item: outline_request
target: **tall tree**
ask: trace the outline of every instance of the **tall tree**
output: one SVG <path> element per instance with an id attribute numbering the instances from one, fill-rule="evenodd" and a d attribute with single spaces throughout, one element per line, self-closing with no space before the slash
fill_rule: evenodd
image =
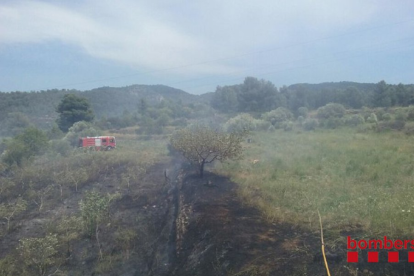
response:
<path id="1" fill-rule="evenodd" d="M 86 98 L 80 97 L 73 94 L 66 94 L 58 106 L 56 112 L 60 113 L 58 120 L 57 118 L 57 123 L 59 127 L 62 131 L 67 132 L 70 127 L 75 123 L 79 121 L 83 121 L 90 122 L 94 119 L 94 114 L 91 108 L 90 104 Z"/>

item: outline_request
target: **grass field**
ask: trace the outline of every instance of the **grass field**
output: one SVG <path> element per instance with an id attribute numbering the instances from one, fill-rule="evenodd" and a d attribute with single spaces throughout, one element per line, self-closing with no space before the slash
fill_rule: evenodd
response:
<path id="1" fill-rule="evenodd" d="M 319 210 L 324 221 L 325 235 L 333 241 L 345 239 L 341 233 L 349 231 L 360 236 L 375 237 L 383 235 L 399 238 L 414 236 L 414 138 L 399 132 L 358 134 L 352 129 L 341 129 L 339 130 L 319 130 L 315 132 L 290 132 L 278 131 L 274 133 L 257 133 L 253 135 L 253 143 L 246 144 L 245 158 L 241 161 L 227 163 L 216 166 L 217 171 L 230 177 L 241 186 L 240 194 L 246 203 L 260 207 L 268 221 L 292 223 L 313 232 L 318 230 L 319 224 L 317 212 Z"/>

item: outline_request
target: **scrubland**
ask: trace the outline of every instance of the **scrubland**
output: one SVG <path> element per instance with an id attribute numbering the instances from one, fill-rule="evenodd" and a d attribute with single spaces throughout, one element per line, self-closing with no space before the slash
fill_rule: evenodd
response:
<path id="1" fill-rule="evenodd" d="M 285 222 L 294 224 L 309 231 L 318 231 L 319 225 L 317 210 L 321 213 L 323 219 L 325 234 L 330 245 L 334 247 L 336 242 L 343 242 L 345 238 L 344 233 L 351 233 L 360 237 L 380 237 L 384 235 L 397 238 L 412 237 L 414 233 L 414 200 L 413 196 L 414 186 L 414 150 L 413 137 L 399 132 L 373 133 L 375 132 L 358 133 L 353 129 L 320 130 L 307 132 L 297 131 L 258 132 L 252 134 L 252 143 L 246 143 L 245 159 L 237 162 L 216 165 L 215 171 L 227 175 L 240 186 L 239 194 L 245 203 L 259 207 L 267 220 L 271 222 Z"/>

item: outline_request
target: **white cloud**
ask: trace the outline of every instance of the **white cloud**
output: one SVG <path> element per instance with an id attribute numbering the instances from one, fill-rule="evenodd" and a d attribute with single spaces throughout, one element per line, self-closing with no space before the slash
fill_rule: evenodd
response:
<path id="1" fill-rule="evenodd" d="M 366 23 L 372 23 L 375 16 L 387 14 L 388 5 L 383 1 L 332 0 L 318 1 L 305 0 L 287 1 L 260 1 L 242 0 L 224 1 L 220 0 L 200 1 L 166 1 L 162 0 L 146 1 L 122 0 L 124 1 L 93 0 L 84 2 L 62 5 L 55 2 L 29 1 L 15 1 L 10 4 L 0 4 L 0 44 L 25 43 L 45 43 L 56 40 L 77 46 L 91 56 L 129 65 L 135 68 L 150 70 L 177 68 L 170 72 L 192 74 L 207 73 L 222 74 L 229 73 L 255 63 L 255 55 L 250 55 L 251 61 L 236 59 L 231 61 L 218 59 L 256 51 L 288 46 L 298 42 L 303 42 L 343 32 Z M 290 60 L 288 49 L 269 55 L 281 62 Z M 290 52 L 296 59 L 306 57 L 306 49 L 302 52 Z M 395 14 L 403 12 L 395 3 L 390 10 Z M 201 63 L 209 60 L 213 62 Z"/>

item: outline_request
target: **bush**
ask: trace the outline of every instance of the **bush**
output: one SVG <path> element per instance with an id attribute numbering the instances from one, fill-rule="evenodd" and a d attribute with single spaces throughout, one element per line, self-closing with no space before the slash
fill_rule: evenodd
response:
<path id="1" fill-rule="evenodd" d="M 14 137 L 13 139 L 6 141 L 6 151 L 3 157 L 4 162 L 9 165 L 16 164 L 20 166 L 24 160 L 36 155 L 44 153 L 48 146 L 48 140 L 46 134 L 40 130 L 31 127 L 26 129 L 20 134 Z"/>
<path id="2" fill-rule="evenodd" d="M 407 120 L 414 121 L 414 106 L 410 105 L 407 110 Z"/>
<path id="3" fill-rule="evenodd" d="M 270 127 L 273 127 L 274 128 L 272 124 L 270 122 L 263 120 L 257 119 L 255 120 L 256 126 L 256 130 L 259 131 L 265 131 L 269 130 Z"/>
<path id="4" fill-rule="evenodd" d="M 378 125 L 378 131 L 382 131 L 395 130 L 399 130 L 399 131 L 404 129 L 405 125 L 405 121 L 398 120 L 394 120 L 394 121 L 383 122 Z"/>
<path id="5" fill-rule="evenodd" d="M 291 121 L 289 120 L 293 119 L 293 115 L 288 109 L 281 107 L 280 107 L 275 110 L 273 110 L 262 115 L 262 118 L 267 121 L 271 123 L 275 128 L 281 128 L 284 126 L 284 122 Z"/>
<path id="6" fill-rule="evenodd" d="M 392 117 L 390 113 L 385 113 L 381 116 L 381 120 L 385 121 L 389 121 L 393 118 Z"/>
<path id="7" fill-rule="evenodd" d="M 375 113 L 371 113 L 371 115 L 367 118 L 367 122 L 370 123 L 378 123 L 378 121 L 377 117 Z"/>
<path id="8" fill-rule="evenodd" d="M 402 109 L 398 109 L 397 111 L 396 109 L 395 116 L 395 120 L 400 121 L 406 121 L 408 116 L 407 117 L 407 113 Z"/>
<path id="9" fill-rule="evenodd" d="M 49 142 L 49 149 L 51 153 L 56 153 L 62 156 L 68 156 L 72 149 L 72 148 L 70 144 L 67 140 L 52 140 L 50 141 Z"/>
<path id="10" fill-rule="evenodd" d="M 317 111 L 317 117 L 320 119 L 339 118 L 342 118 L 345 114 L 346 111 L 343 105 L 335 103 L 328 103 L 328 104 L 324 106 L 319 108 Z"/>
<path id="11" fill-rule="evenodd" d="M 293 122 L 285 122 L 283 126 L 284 131 L 291 131 L 293 128 Z"/>
<path id="12" fill-rule="evenodd" d="M 251 115 L 246 113 L 242 113 L 230 119 L 224 124 L 224 128 L 227 132 L 240 131 L 246 130 L 251 131 L 256 129 L 256 120 Z"/>
<path id="13" fill-rule="evenodd" d="M 339 118 L 333 117 L 331 117 L 327 119 L 322 121 L 322 123 L 323 127 L 331 129 L 334 129 L 340 127 L 342 124 L 342 120 Z"/>
<path id="14" fill-rule="evenodd" d="M 301 117 L 306 118 L 308 117 L 308 108 L 304 107 L 299 107 L 297 111 L 298 118 L 299 116 L 303 116 Z"/>
<path id="15" fill-rule="evenodd" d="M 318 126 L 319 124 L 317 120 L 315 119 L 309 118 L 311 119 L 306 119 L 304 122 L 302 126 L 304 130 L 308 131 L 313 130 L 315 130 Z"/>
<path id="16" fill-rule="evenodd" d="M 360 115 L 354 115 L 347 117 L 345 120 L 345 124 L 349 126 L 353 126 L 354 127 L 365 123 L 365 118 Z"/>

